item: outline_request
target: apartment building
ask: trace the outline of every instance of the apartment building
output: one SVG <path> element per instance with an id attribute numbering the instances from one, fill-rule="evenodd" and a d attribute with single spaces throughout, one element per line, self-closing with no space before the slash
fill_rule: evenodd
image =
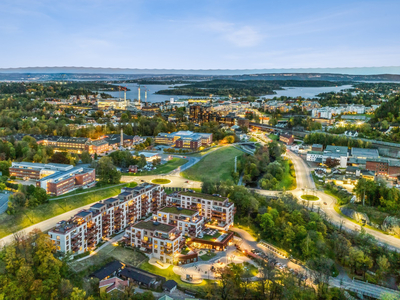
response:
<path id="1" fill-rule="evenodd" d="M 126 236 L 125 240 L 133 247 L 138 247 L 150 257 L 154 257 L 163 262 L 169 263 L 173 263 L 174 259 L 174 255 L 178 255 L 181 249 L 185 244 L 185 239 L 177 226 L 162 223 L 154 221 L 142 221 L 133 225 L 126 230 Z"/>
<path id="2" fill-rule="evenodd" d="M 189 191 L 187 192 L 176 192 L 166 196 L 166 206 L 174 206 L 189 209 L 196 210 L 199 212 L 199 216 L 203 217 L 205 221 L 211 220 L 215 226 L 224 230 L 228 230 L 234 223 L 234 218 L 235 208 L 233 203 L 231 203 L 227 197 L 221 197 L 217 195 L 211 195 Z"/>
<path id="3" fill-rule="evenodd" d="M 58 251 L 65 252 L 69 251 L 74 254 L 77 254 L 94 249 L 97 244 L 103 239 L 107 239 L 114 234 L 119 233 L 129 226 L 139 221 L 142 217 L 151 216 L 151 213 L 156 212 L 159 206 L 161 207 L 164 196 L 164 192 L 160 185 L 148 184 L 146 183 L 134 188 L 123 188 L 118 196 L 107 199 L 94 204 L 88 210 L 83 210 L 69 220 L 59 222 L 56 227 L 49 231 L 50 238 L 56 246 Z"/>
<path id="4" fill-rule="evenodd" d="M 153 213 L 153 220 L 161 223 L 166 224 L 177 226 L 183 235 L 188 235 L 194 237 L 200 236 L 202 230 L 204 227 L 204 219 L 199 213 L 198 209 L 188 209 L 180 207 L 172 206 L 168 206 L 170 207 L 165 207 L 159 210 L 155 213 Z"/>

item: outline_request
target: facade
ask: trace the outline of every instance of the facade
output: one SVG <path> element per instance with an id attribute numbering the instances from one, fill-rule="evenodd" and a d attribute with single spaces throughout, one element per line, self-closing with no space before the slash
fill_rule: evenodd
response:
<path id="1" fill-rule="evenodd" d="M 160 223 L 173 225 L 178 227 L 178 228 L 182 233 L 183 235 L 195 237 L 200 236 L 201 232 L 204 227 L 204 217 L 200 216 L 198 210 L 188 209 L 183 208 L 179 207 L 171 206 L 169 207 L 165 207 L 159 210 L 153 214 L 153 220 Z"/>
<path id="2" fill-rule="evenodd" d="M 282 133 L 279 138 L 279 140 L 286 144 L 287 145 L 292 145 L 294 141 L 294 135 L 285 133 Z"/>
<path id="3" fill-rule="evenodd" d="M 380 175 L 392 177 L 397 177 L 400 173 L 400 162 L 392 160 L 387 159 L 373 158 L 368 158 L 366 161 L 366 170 L 370 171 L 375 172 L 375 175 Z"/>
<path id="4" fill-rule="evenodd" d="M 328 145 L 324 151 L 311 151 L 307 152 L 306 161 L 326 163 L 324 162 L 329 158 L 337 160 L 339 163 L 339 167 L 342 168 L 346 168 L 348 163 L 349 153 L 348 154 L 349 151 L 347 147 L 340 146 L 336 146 Z"/>
<path id="5" fill-rule="evenodd" d="M 319 144 L 313 144 L 312 147 L 312 151 L 323 151 L 323 145 Z"/>
<path id="6" fill-rule="evenodd" d="M 83 187 L 91 187 L 96 184 L 95 175 L 95 169 L 84 168 L 80 167 L 75 167 L 66 171 L 59 171 L 47 176 L 40 179 L 36 182 L 36 186 L 45 189 L 47 193 L 51 195 L 58 196 L 76 189 Z"/>
<path id="7" fill-rule="evenodd" d="M 122 232 L 127 227 L 135 223 L 143 217 L 145 217 L 156 211 L 162 204 L 164 193 L 161 186 L 152 184 L 143 184 L 134 188 L 123 188 L 118 196 L 101 201 L 93 205 L 87 210 L 83 210 L 69 220 L 59 222 L 56 227 L 49 231 L 50 238 L 56 246 L 57 250 L 63 252 L 69 252 L 77 254 L 94 249 L 97 244 L 104 239 L 108 239 L 111 235 Z"/>
<path id="8" fill-rule="evenodd" d="M 227 230 L 233 225 L 234 219 L 235 208 L 233 203 L 229 202 L 228 198 L 199 193 L 191 192 L 176 192 L 171 194 L 166 197 L 166 205 L 195 210 L 199 211 L 199 216 L 203 217 L 205 221 L 211 220 L 215 225 L 215 226 L 225 230 Z"/>
<path id="9" fill-rule="evenodd" d="M 181 249 L 185 244 L 185 239 L 178 227 L 158 222 L 148 221 L 140 221 L 126 230 L 126 235 L 129 235 L 126 239 L 131 246 L 139 248 L 150 256 L 158 259 L 163 262 L 169 263 L 173 263 L 174 255 L 178 255 Z"/>
<path id="10" fill-rule="evenodd" d="M 159 133 L 155 138 L 155 143 L 160 144 L 174 145 L 177 148 L 185 148 L 197 150 L 200 146 L 207 146 L 211 145 L 212 141 L 212 133 L 197 133 L 190 131 L 177 131 L 179 132 L 167 133 Z"/>
<path id="11" fill-rule="evenodd" d="M 306 156 L 306 160 L 312 162 L 317 162 L 321 163 L 322 162 L 323 152 L 321 151 L 308 151 Z"/>

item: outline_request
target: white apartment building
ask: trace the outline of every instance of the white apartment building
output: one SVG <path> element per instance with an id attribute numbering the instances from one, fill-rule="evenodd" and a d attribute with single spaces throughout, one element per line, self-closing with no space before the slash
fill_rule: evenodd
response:
<path id="1" fill-rule="evenodd" d="M 93 205 L 87 210 L 83 210 L 69 220 L 59 222 L 56 227 L 49 231 L 50 238 L 55 244 L 58 251 L 65 252 L 69 251 L 74 254 L 77 254 L 94 249 L 97 244 L 103 239 L 109 238 L 113 234 L 121 232 L 127 227 L 135 223 L 143 217 L 149 216 L 161 206 L 165 195 L 164 191 L 160 185 L 150 184 L 145 183 L 134 188 L 123 188 L 122 193 L 115 197 L 104 200 Z"/>
<path id="2" fill-rule="evenodd" d="M 306 155 L 306 160 L 312 162 L 322 162 L 323 152 L 321 151 L 308 151 Z"/>
<path id="3" fill-rule="evenodd" d="M 323 152 L 315 151 L 311 151 L 307 152 L 306 160 L 308 161 L 315 162 L 320 162 L 325 163 L 326 159 L 330 158 L 338 160 L 340 169 L 341 168 L 345 168 L 347 167 L 348 157 L 349 156 L 348 152 L 348 148 L 343 146 L 336 146 L 328 145 Z"/>
<path id="4" fill-rule="evenodd" d="M 185 244 L 185 239 L 182 235 L 181 231 L 175 226 L 153 221 L 142 221 L 137 223 L 126 230 L 125 240 L 133 247 L 137 247 L 148 255 L 149 258 L 154 257 L 163 262 L 169 263 L 173 263 L 174 255 L 180 254 L 180 250 Z"/>
<path id="5" fill-rule="evenodd" d="M 200 193 L 193 192 L 187 191 L 189 192 L 176 192 L 172 194 L 166 196 L 166 202 L 167 206 L 175 206 L 188 209 L 193 209 L 199 211 L 199 215 L 203 217 L 205 221 L 210 220 L 214 222 L 216 226 L 224 230 L 228 230 L 232 226 L 234 222 L 234 218 L 235 208 L 233 203 L 231 203 L 227 197 L 221 197 L 217 195 L 211 195 Z"/>
<path id="6" fill-rule="evenodd" d="M 200 235 L 204 226 L 204 218 L 199 215 L 199 211 L 197 210 L 183 208 L 181 207 L 171 206 L 169 207 L 165 207 L 157 211 L 157 213 L 153 214 L 153 220 L 161 223 L 166 224 L 177 226 L 183 235 L 188 235 L 194 237 L 196 237 Z"/>

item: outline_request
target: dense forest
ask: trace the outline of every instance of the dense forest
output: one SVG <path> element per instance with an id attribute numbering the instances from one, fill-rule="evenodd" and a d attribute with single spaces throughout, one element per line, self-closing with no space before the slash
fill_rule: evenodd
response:
<path id="1" fill-rule="evenodd" d="M 371 148 L 372 145 L 371 142 L 364 142 L 363 140 L 359 139 L 350 138 L 342 135 L 337 135 L 318 132 L 312 132 L 314 133 L 307 134 L 304 139 L 304 144 L 321 144 L 325 146 L 327 145 L 344 146 L 350 147 L 367 148 Z"/>
<path id="2" fill-rule="evenodd" d="M 389 250 L 383 246 L 378 245 L 374 238 L 363 230 L 359 233 L 349 233 L 343 230 L 341 226 L 337 227 L 324 218 L 324 214 L 320 210 L 301 205 L 296 198 L 290 194 L 284 194 L 278 199 L 267 198 L 243 187 L 234 185 L 230 182 L 209 182 L 205 181 L 202 188 L 203 192 L 216 193 L 229 197 L 235 204 L 237 211 L 235 218 L 235 223 L 251 228 L 255 235 L 287 251 L 294 257 L 304 261 L 309 268 L 318 274 L 321 280 L 317 281 L 317 290 L 321 299 L 331 299 L 327 287 L 327 277 L 332 276 L 337 272 L 335 263 L 345 267 L 351 276 L 367 279 L 371 282 L 382 283 L 390 276 L 398 276 L 398 271 L 400 260 L 400 254 Z M 375 275 L 371 277 L 370 269 Z"/>
<path id="3" fill-rule="evenodd" d="M 172 89 L 158 91 L 157 94 L 172 95 L 206 96 L 213 95 L 238 97 L 251 96 L 261 96 L 275 93 L 274 90 L 279 90 L 283 87 L 313 87 L 336 86 L 338 83 L 327 81 L 297 80 L 245 80 L 241 81 L 233 80 L 214 80 L 210 81 L 202 81 L 175 87 Z"/>

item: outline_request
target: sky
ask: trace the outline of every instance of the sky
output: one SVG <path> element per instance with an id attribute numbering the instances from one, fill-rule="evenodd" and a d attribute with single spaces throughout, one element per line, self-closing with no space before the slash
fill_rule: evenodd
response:
<path id="1" fill-rule="evenodd" d="M 174 0 L 82 0 L 76 1 L 0 0 L 0 68 L 58 66 L 169 69 L 254 69 L 400 66 L 400 23 L 398 19 L 400 1 L 337 0 L 333 1 L 283 0 L 240 1 Z"/>

